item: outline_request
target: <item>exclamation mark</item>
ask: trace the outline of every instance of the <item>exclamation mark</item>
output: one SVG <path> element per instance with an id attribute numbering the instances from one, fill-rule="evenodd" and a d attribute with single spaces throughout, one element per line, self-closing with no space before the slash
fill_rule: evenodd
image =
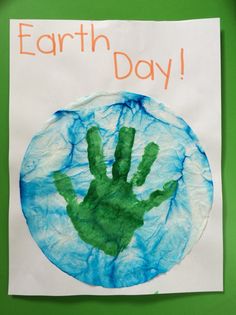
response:
<path id="1" fill-rule="evenodd" d="M 180 65 L 181 79 L 182 81 L 184 78 L 184 50 L 185 49 L 181 48 L 180 53 Z"/>

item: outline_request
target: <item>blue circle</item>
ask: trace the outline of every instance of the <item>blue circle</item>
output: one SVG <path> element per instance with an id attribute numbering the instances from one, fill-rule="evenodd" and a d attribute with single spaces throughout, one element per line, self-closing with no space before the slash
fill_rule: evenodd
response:
<path id="1" fill-rule="evenodd" d="M 20 188 L 22 209 L 32 236 L 42 251 L 50 261 L 67 274 L 88 284 L 112 288 L 127 287 L 143 283 L 169 270 L 183 259 L 200 237 L 206 224 L 213 200 L 213 186 L 209 164 L 206 155 L 194 133 L 184 120 L 174 115 L 161 102 L 146 96 L 125 92 L 111 94 L 99 94 L 83 98 L 69 107 L 56 112 L 46 126 L 32 138 L 24 157 L 21 168 L 20 179 Z M 145 214 L 143 226 L 136 230 L 127 248 L 116 257 L 111 256 L 85 242 L 80 238 L 67 213 L 65 199 L 57 192 L 52 176 L 53 172 L 59 170 L 70 176 L 79 201 L 85 197 L 90 183 L 93 178 L 89 170 L 87 151 L 86 132 L 92 126 L 99 126 L 102 140 L 108 176 L 112 176 L 111 172 L 119 130 L 123 126 L 134 127 L 136 131 L 128 180 L 132 178 L 142 157 L 145 145 L 152 141 L 159 145 L 160 151 L 144 184 L 140 187 L 135 187 L 134 191 L 140 200 L 147 199 L 151 193 L 157 189 L 162 189 L 164 183 L 171 180 L 178 180 L 178 188 L 174 196 Z"/>

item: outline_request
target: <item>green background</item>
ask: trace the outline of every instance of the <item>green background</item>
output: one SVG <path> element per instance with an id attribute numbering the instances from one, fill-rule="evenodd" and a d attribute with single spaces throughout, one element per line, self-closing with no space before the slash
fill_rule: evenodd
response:
<path id="1" fill-rule="evenodd" d="M 114 1 L 108 0 L 0 0 L 0 104 L 1 108 L 0 115 L 0 191 L 1 204 L 0 215 L 0 246 L 1 250 L 0 273 L 0 308 L 4 315 L 33 314 L 58 315 L 89 314 L 123 314 L 166 314 L 182 314 L 200 315 L 209 314 L 225 314 L 230 315 L 236 313 L 236 218 L 235 184 L 236 172 L 235 154 L 236 124 L 236 0 L 201 0 L 196 1 L 190 0 L 120 0 Z M 222 161 L 223 179 L 224 215 L 224 293 L 206 293 L 178 294 L 143 296 L 97 297 L 82 296 L 74 297 L 23 297 L 7 295 L 8 277 L 8 200 L 9 192 L 8 169 L 8 111 L 9 63 L 9 19 L 126 19 L 149 20 L 176 20 L 181 19 L 204 18 L 221 17 L 221 37 L 222 43 L 221 47 L 222 63 L 222 126 L 223 130 L 222 139 L 222 151 L 223 157 Z"/>

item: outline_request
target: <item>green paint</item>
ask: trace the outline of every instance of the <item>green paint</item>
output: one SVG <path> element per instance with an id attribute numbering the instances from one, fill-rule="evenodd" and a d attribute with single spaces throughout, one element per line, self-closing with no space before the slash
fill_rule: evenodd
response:
<path id="1" fill-rule="evenodd" d="M 146 147 L 137 171 L 132 180 L 128 183 L 127 178 L 131 163 L 131 157 L 135 134 L 135 128 L 122 127 L 119 132 L 119 137 L 115 152 L 115 161 L 113 165 L 112 172 L 113 178 L 109 178 L 106 174 L 106 166 L 104 160 L 101 138 L 97 127 L 93 127 L 88 130 L 86 138 L 88 145 L 88 157 L 90 170 L 95 179 L 91 181 L 87 194 L 82 202 L 78 204 L 76 195 L 70 178 L 65 174 L 59 171 L 53 173 L 54 181 L 58 192 L 67 201 L 67 212 L 71 220 L 81 239 L 95 247 L 101 249 L 108 255 L 117 256 L 120 252 L 126 248 L 131 240 L 136 229 L 142 226 L 144 222 L 144 213 L 158 206 L 164 201 L 173 196 L 177 188 L 177 182 L 172 180 L 163 185 L 163 190 L 157 190 L 150 194 L 147 200 L 138 200 L 133 191 L 133 185 L 142 185 L 145 181 L 157 156 L 159 148 L 157 144 L 153 143 L 149 143 Z"/>
<path id="2" fill-rule="evenodd" d="M 138 186 L 140 186 L 144 184 L 145 180 L 151 169 L 151 167 L 154 161 L 156 160 L 159 149 L 158 145 L 152 142 L 146 146 L 143 157 L 140 164 L 139 164 L 137 173 L 135 174 L 132 182 Z"/>

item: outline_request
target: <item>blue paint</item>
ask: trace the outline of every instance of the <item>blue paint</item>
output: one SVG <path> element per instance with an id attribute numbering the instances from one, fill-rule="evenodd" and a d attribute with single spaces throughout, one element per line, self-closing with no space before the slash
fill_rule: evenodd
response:
<path id="1" fill-rule="evenodd" d="M 47 127 L 32 138 L 22 164 L 20 178 L 20 186 L 22 209 L 32 236 L 42 251 L 50 261 L 67 274 L 85 283 L 112 288 L 126 287 L 142 283 L 170 270 L 173 266 L 181 261 L 200 237 L 210 211 L 213 199 L 213 184 L 209 165 L 206 154 L 200 145 L 196 136 L 182 118 L 177 117 L 167 110 L 163 104 L 146 96 L 129 93 L 120 93 L 114 96 L 114 102 L 106 102 L 106 96 L 98 96 L 102 106 L 93 108 L 90 103 L 86 108 L 78 102 L 78 106 L 74 106 L 70 109 L 61 109 L 54 114 L 54 118 Z M 78 197 L 82 199 L 86 195 L 92 176 L 89 171 L 87 156 L 87 146 L 85 138 L 87 130 L 94 125 L 99 126 L 103 142 L 108 174 L 110 176 L 119 129 L 123 126 L 128 126 L 136 128 L 136 135 L 133 149 L 131 169 L 128 178 L 132 177 L 142 156 L 145 145 L 153 140 L 160 146 L 160 153 L 143 187 L 136 187 L 135 191 L 139 199 L 146 199 L 151 192 L 157 189 L 161 189 L 164 183 L 173 179 L 178 180 L 178 189 L 175 195 L 160 206 L 145 214 L 144 225 L 136 231 L 133 238 L 128 247 L 116 258 L 107 255 L 103 252 L 82 241 L 74 229 L 66 211 L 66 205 L 64 200 L 56 191 L 52 176 L 52 171 L 61 170 L 71 176 Z M 195 215 L 202 212 L 202 216 Z"/>

